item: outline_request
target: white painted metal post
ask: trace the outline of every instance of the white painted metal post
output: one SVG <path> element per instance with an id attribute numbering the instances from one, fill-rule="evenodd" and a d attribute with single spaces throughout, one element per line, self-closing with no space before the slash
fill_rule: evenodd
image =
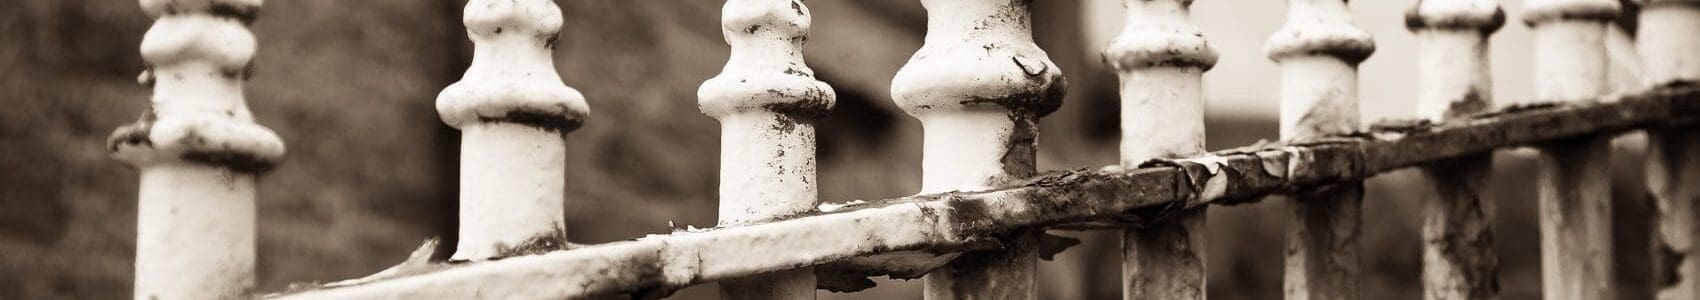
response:
<path id="1" fill-rule="evenodd" d="M 1654 213 L 1652 238 L 1654 291 L 1658 299 L 1694 299 L 1700 296 L 1700 244 L 1700 203 L 1700 133 L 1700 126 L 1691 126 L 1650 129 L 1647 168 L 1648 182 Z M 1691 85 L 1700 84 L 1700 38 L 1700 1 L 1684 0 L 1668 1 L 1648 0 L 1642 1 L 1637 38 L 1637 48 L 1643 63 L 1642 69 L 1649 87 L 1682 84 Z"/>
<path id="2" fill-rule="evenodd" d="M 815 79 L 812 70 L 805 65 L 802 48 L 812 21 L 808 11 L 799 0 L 730 0 L 722 10 L 722 32 L 731 48 L 731 55 L 721 74 L 706 81 L 697 92 L 702 112 L 721 120 L 722 127 L 719 217 L 721 225 L 733 225 L 773 219 L 813 210 L 817 201 L 815 122 L 833 106 L 835 95 L 830 86 Z M 722 299 L 813 299 L 817 284 L 811 267 L 804 267 L 720 282 Z M 748 253 L 760 257 L 764 253 Z"/>
<path id="3" fill-rule="evenodd" d="M 1280 65 L 1282 70 L 1280 131 L 1283 139 L 1291 141 L 1312 139 L 1334 134 L 1348 133 L 1358 128 L 1357 65 L 1374 52 L 1374 42 L 1369 34 L 1354 25 L 1345 0 L 1287 0 L 1290 8 L 1286 25 L 1272 36 L 1264 48 L 1269 57 Z M 1361 220 L 1362 182 L 1343 182 L 1291 194 L 1292 223 L 1287 227 L 1284 289 L 1287 299 L 1357 299 L 1358 254 L 1357 241 Z"/>
<path id="4" fill-rule="evenodd" d="M 254 285 L 256 196 L 255 178 L 282 160 L 285 150 L 279 136 L 255 123 L 244 101 L 243 86 L 257 42 L 248 28 L 262 3 L 258 0 L 143 0 L 139 3 L 148 16 L 158 19 L 142 39 L 141 55 L 151 68 L 141 75 L 140 81 L 153 87 L 151 106 L 137 123 L 116 130 L 108 141 L 114 157 L 140 170 L 134 298 L 138 299 L 202 299 L 246 297 Z"/>
<path id="5" fill-rule="evenodd" d="M 579 127 L 589 110 L 581 94 L 563 84 L 554 68 L 551 55 L 563 20 L 559 8 L 550 0 L 472 0 L 465 7 L 463 19 L 475 47 L 474 59 L 461 80 L 446 88 L 437 98 L 436 107 L 444 123 L 462 130 L 459 243 L 452 258 L 458 260 L 478 260 L 561 247 L 565 245 L 564 211 L 564 134 Z"/>
<path id="6" fill-rule="evenodd" d="M 1489 299 L 1499 297 L 1498 258 L 1493 248 L 1492 201 L 1487 190 L 1487 180 L 1492 168 L 1492 153 L 1484 153 L 1441 162 L 1420 168 L 1423 175 L 1433 188 L 1434 197 L 1423 204 L 1423 294 L 1425 299 Z M 1425 0 L 1412 7 L 1406 16 L 1406 26 L 1418 39 L 1417 74 L 1419 116 L 1436 122 L 1459 119 L 1492 108 L 1488 37 L 1503 26 L 1505 16 L 1497 0 Z"/>
<path id="7" fill-rule="evenodd" d="M 1550 143 L 1540 147 L 1540 172 L 1537 182 L 1539 196 L 1544 294 L 1547 299 L 1605 299 L 1613 297 L 1612 282 L 1610 223 L 1610 135 L 1595 135 Z M 1605 35 L 1609 21 L 1617 19 L 1620 8 L 1616 0 L 1530 0 L 1525 3 L 1525 21 L 1534 32 L 1534 78 L 1537 98 L 1546 101 L 1584 101 L 1604 93 L 1608 85 Z"/>
<path id="8" fill-rule="evenodd" d="M 1215 65 L 1218 55 L 1205 41 L 1200 29 L 1191 22 L 1188 8 L 1191 0 L 1123 0 L 1127 15 L 1124 30 L 1106 47 L 1105 57 L 1121 76 L 1121 165 L 1132 168 L 1152 158 L 1180 158 L 1203 153 L 1206 147 L 1201 75 Z M 1175 218 L 1141 228 L 1124 230 L 1123 239 L 1123 294 L 1125 299 L 1204 299 L 1206 294 L 1205 253 L 1205 208 L 1197 208 L 1182 213 Z"/>
<path id="9" fill-rule="evenodd" d="M 923 46 L 896 75 L 891 86 L 893 98 L 899 106 L 922 122 L 924 129 L 923 179 L 922 194 L 960 190 L 980 190 L 1034 176 L 1038 118 L 1059 108 L 1065 87 L 1060 70 L 1032 40 L 1028 0 L 921 0 L 928 13 L 928 27 Z M 1038 232 L 1011 232 L 1002 250 L 969 252 L 924 277 L 927 299 L 1028 299 L 1036 297 L 1033 276 L 1037 255 L 1032 242 Z"/>

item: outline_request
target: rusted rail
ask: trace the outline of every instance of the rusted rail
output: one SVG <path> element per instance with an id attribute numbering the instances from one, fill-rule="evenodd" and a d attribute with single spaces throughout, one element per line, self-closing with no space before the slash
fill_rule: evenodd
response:
<path id="1" fill-rule="evenodd" d="M 1700 87 L 1661 87 L 1634 94 L 1596 98 L 1593 102 L 1519 106 L 1440 123 L 1417 121 L 1378 125 L 1353 134 L 1279 144 L 1256 145 L 1184 159 L 1151 161 L 1132 171 L 1113 166 L 1104 169 L 1049 172 L 1012 186 L 985 191 L 930 194 L 838 206 L 824 204 L 820 210 L 774 222 L 688 231 L 534 255 L 502 258 L 490 261 L 426 266 L 417 274 L 352 285 L 272 295 L 280 299 L 353 298 L 470 298 L 497 293 L 524 298 L 624 295 L 657 296 L 683 286 L 780 270 L 832 263 L 845 258 L 900 251 L 949 251 L 978 247 L 997 247 L 1003 243 L 993 237 L 1018 229 L 1096 221 L 1145 222 L 1184 208 L 1255 201 L 1265 194 L 1361 179 L 1383 172 L 1493 150 L 1579 136 L 1620 133 L 1628 130 L 1690 123 L 1700 116 Z M 817 269 L 823 283 L 868 274 L 865 269 L 848 275 L 830 266 Z"/>

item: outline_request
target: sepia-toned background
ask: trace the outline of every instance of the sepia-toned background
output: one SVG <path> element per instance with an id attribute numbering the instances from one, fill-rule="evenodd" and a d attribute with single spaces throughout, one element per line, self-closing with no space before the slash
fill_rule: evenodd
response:
<path id="1" fill-rule="evenodd" d="M 277 292 L 292 282 L 323 282 L 362 276 L 395 264 L 425 239 L 453 233 L 458 133 L 439 122 L 432 105 L 438 91 L 458 78 L 471 57 L 456 0 L 276 0 L 267 2 L 255 27 L 261 46 L 246 98 L 259 123 L 274 129 L 288 143 L 289 160 L 261 179 L 259 215 L 259 289 Z M 135 241 L 136 173 L 107 156 L 103 140 L 112 129 L 137 119 L 150 92 L 135 81 L 143 66 L 136 49 L 150 22 L 134 1 L 10 0 L 0 3 L 0 299 L 129 298 Z M 583 92 L 594 111 L 586 125 L 568 136 L 568 235 L 577 243 L 609 242 L 691 226 L 714 225 L 719 124 L 696 109 L 696 86 L 719 72 L 729 52 L 718 27 L 720 1 L 664 0 L 559 0 L 567 20 L 555 62 L 565 82 Z M 806 50 L 809 63 L 838 93 L 838 105 L 819 126 L 821 200 L 834 202 L 897 197 L 915 193 L 920 183 L 920 125 L 889 102 L 889 79 L 921 43 L 926 14 L 915 0 L 815 0 L 807 3 L 816 19 Z M 1115 74 L 1100 63 L 1097 51 L 1121 27 L 1119 0 L 1049 0 L 1034 3 L 1035 38 L 1065 72 L 1070 88 L 1063 109 L 1042 120 L 1039 165 L 1042 170 L 1094 167 L 1116 163 L 1117 115 Z M 1283 1 L 1205 0 L 1194 4 L 1194 17 L 1223 59 L 1205 80 L 1210 149 L 1222 149 L 1276 138 L 1277 72 L 1261 51 L 1262 42 L 1284 22 Z M 1285 203 L 1269 201 L 1210 211 L 1209 292 L 1215 299 L 1267 299 L 1279 295 Z M 1420 256 L 1417 209 L 1427 191 L 1409 187 L 1410 171 L 1388 174 L 1369 182 L 1362 239 L 1365 298 L 1417 299 Z M 1522 151 L 1500 154 L 1494 183 L 1496 240 L 1505 299 L 1534 299 L 1540 294 L 1532 166 Z M 1379 51 L 1361 67 L 1364 120 L 1409 117 L 1413 111 L 1414 40 L 1403 28 L 1403 12 L 1415 1 L 1360 1 L 1353 4 L 1358 23 L 1375 35 Z M 1638 149 L 1626 149 L 1615 156 L 1614 215 L 1620 296 L 1646 297 L 1646 207 Z M 1043 299 L 1120 298 L 1118 243 L 1115 233 L 1064 233 L 1086 238 L 1086 243 L 1041 266 Z M 1531 96 L 1529 35 L 1515 1 L 1507 1 L 1509 23 L 1493 40 L 1494 95 L 1502 105 Z M 824 298 L 918 299 L 919 281 L 884 281 L 862 294 L 819 293 Z M 713 299 L 712 284 L 680 291 L 679 298 Z M 1634 59 L 1617 50 L 1615 73 L 1633 75 Z"/>

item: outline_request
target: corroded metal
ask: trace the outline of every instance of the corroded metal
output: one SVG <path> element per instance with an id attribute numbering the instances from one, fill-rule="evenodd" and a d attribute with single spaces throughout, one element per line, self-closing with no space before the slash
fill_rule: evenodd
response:
<path id="1" fill-rule="evenodd" d="M 1289 0 L 1288 18 L 1284 27 L 1273 34 L 1264 48 L 1270 58 L 1282 66 L 1280 135 L 1286 141 L 1301 141 L 1352 132 L 1358 127 L 1357 65 L 1374 53 L 1374 41 L 1367 32 L 1355 26 L 1345 0 Z M 1357 299 L 1357 278 L 1359 271 L 1357 240 L 1361 221 L 1362 182 L 1340 182 L 1330 185 L 1291 192 L 1292 224 L 1287 225 L 1284 291 L 1287 299 Z"/>
<path id="2" fill-rule="evenodd" d="M 473 62 L 461 80 L 444 89 L 437 99 L 436 108 L 445 123 L 462 131 L 460 177 L 459 240 L 453 260 L 482 260 L 536 250 L 561 249 L 566 245 L 563 218 L 565 173 L 563 136 L 578 127 L 590 110 L 579 92 L 564 85 L 554 68 L 551 54 L 563 21 L 559 8 L 550 0 L 474 0 L 466 4 L 463 20 L 475 47 Z"/>
<path id="3" fill-rule="evenodd" d="M 1200 29 L 1190 21 L 1188 0 L 1126 0 L 1127 16 L 1123 30 L 1105 49 L 1105 58 L 1119 73 L 1121 80 L 1121 166 L 1136 167 L 1150 159 L 1176 159 L 1205 152 L 1205 136 L 1202 73 L 1214 66 L 1218 56 L 1205 40 Z M 1125 299 L 1205 299 L 1205 214 L 1202 208 L 1181 211 L 1174 217 L 1138 228 L 1123 230 L 1123 295 Z"/>
<path id="4" fill-rule="evenodd" d="M 700 107 L 704 113 L 719 119 L 722 126 L 719 218 L 722 226 L 764 221 L 814 210 L 816 206 L 815 122 L 832 107 L 835 97 L 831 87 L 813 78 L 813 72 L 804 62 L 802 47 L 811 23 L 808 9 L 798 0 L 735 0 L 727 2 L 722 11 L 722 31 L 731 47 L 731 55 L 721 74 L 706 81 L 698 91 Z M 813 299 L 817 284 L 812 269 L 806 267 L 720 282 L 723 299 Z M 762 252 L 749 252 L 756 257 L 770 255 Z"/>
<path id="5" fill-rule="evenodd" d="M 1682 127 L 1652 128 L 1648 130 L 1647 182 L 1654 213 L 1650 238 L 1652 242 L 1653 275 L 1651 281 L 1657 299 L 1694 299 L 1700 296 L 1700 134 L 1700 126 Z M 1679 85 L 1692 85 L 1700 82 L 1700 39 L 1700 1 L 1683 0 L 1671 1 L 1642 1 L 1637 36 L 1637 50 L 1641 57 L 1643 74 L 1648 86 Z"/>
<path id="6" fill-rule="evenodd" d="M 1542 254 L 1543 295 L 1549 299 L 1604 299 L 1613 297 L 1610 186 L 1610 136 L 1596 135 L 1555 142 L 1540 147 L 1538 187 Z M 1542 101 L 1581 101 L 1606 92 L 1608 82 L 1605 37 L 1609 24 L 1619 17 L 1619 3 L 1615 0 L 1532 0 L 1525 3 L 1524 21 L 1533 31 L 1534 67 L 1532 80 L 1536 83 L 1536 98 Z"/>
<path id="7" fill-rule="evenodd" d="M 1027 0 L 922 0 L 928 14 L 928 26 L 924 44 L 898 72 L 892 82 L 891 93 L 898 106 L 921 121 L 924 127 L 924 144 L 922 193 L 982 190 L 1019 181 L 1035 174 L 1037 119 L 1059 108 L 1064 87 L 1061 71 L 1033 41 Z M 1007 245 L 999 250 L 967 252 L 925 276 L 926 299 L 992 298 L 997 299 L 1019 299 L 1036 297 L 1033 279 L 1037 258 L 1032 239 L 1034 232 L 1010 232 L 1003 240 Z"/>
<path id="8" fill-rule="evenodd" d="M 1246 203 L 1266 194 L 1365 178 L 1380 173 L 1505 148 L 1585 135 L 1618 133 L 1639 128 L 1693 123 L 1700 120 L 1700 88 L 1656 90 L 1628 96 L 1602 98 L 1599 103 L 1518 107 L 1440 123 L 1415 123 L 1398 126 L 1374 126 L 1371 131 L 1301 143 L 1254 145 L 1136 169 L 1114 166 L 1103 169 L 1052 172 L 1009 185 L 981 191 L 934 194 L 822 207 L 822 211 L 783 220 L 676 233 L 529 256 L 444 266 L 439 271 L 355 285 L 272 296 L 281 299 L 382 299 L 503 297 L 512 298 L 582 298 L 619 295 L 647 295 L 684 286 L 792 268 L 833 263 L 847 258 L 922 249 L 980 247 L 991 237 L 1014 229 L 1128 216 L 1150 219 L 1166 212 L 1205 205 Z"/>
<path id="9" fill-rule="evenodd" d="M 1420 172 L 1431 188 L 1433 197 L 1423 203 L 1422 219 L 1423 255 L 1422 280 L 1424 299 L 1496 299 L 1499 293 L 1498 258 L 1493 246 L 1492 214 L 1493 202 L 1487 189 L 1487 179 L 1492 167 L 1492 153 L 1484 153 L 1423 166 Z M 1460 118 L 1486 111 L 1491 105 L 1491 84 L 1488 57 L 1488 37 L 1504 25 L 1504 13 L 1496 0 L 1425 0 L 1412 7 L 1406 16 L 1407 28 L 1414 33 L 1418 41 L 1417 71 L 1418 111 L 1421 118 L 1437 122 Z"/>
<path id="10" fill-rule="evenodd" d="M 150 67 L 140 76 L 140 82 L 153 88 L 150 106 L 138 122 L 114 131 L 107 143 L 114 157 L 140 170 L 138 203 L 134 298 L 138 299 L 207 299 L 244 297 L 254 285 L 256 199 L 254 178 L 280 162 L 285 152 L 283 142 L 275 133 L 255 123 L 243 99 L 243 85 L 256 49 L 256 40 L 248 28 L 262 3 L 258 0 L 141 0 L 140 7 L 157 21 L 142 38 L 141 55 Z"/>

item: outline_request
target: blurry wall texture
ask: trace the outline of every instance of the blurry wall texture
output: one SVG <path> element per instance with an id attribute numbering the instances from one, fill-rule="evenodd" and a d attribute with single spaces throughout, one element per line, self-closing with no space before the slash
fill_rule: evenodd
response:
<path id="1" fill-rule="evenodd" d="M 261 291 L 277 291 L 291 282 L 329 281 L 361 276 L 395 264 L 424 239 L 454 232 L 457 133 L 439 122 L 432 105 L 438 90 L 459 78 L 472 52 L 459 21 L 460 1 L 365 1 L 295 0 L 267 2 L 255 27 L 261 46 L 246 98 L 260 123 L 277 131 L 288 143 L 289 161 L 261 180 L 258 268 Z M 103 140 L 113 128 L 133 121 L 146 105 L 149 91 L 134 81 L 143 66 L 136 49 L 150 22 L 133 1 L 9 0 L 0 9 L 0 299 L 129 298 L 134 243 L 136 173 L 108 157 Z M 661 1 L 574 0 L 561 2 L 567 23 L 555 61 L 566 83 L 584 92 L 594 112 L 585 126 L 568 136 L 568 234 L 578 243 L 606 242 L 714 223 L 718 125 L 695 108 L 697 84 L 718 73 L 728 53 L 718 26 L 719 1 Z M 926 15 L 913 0 L 819 0 L 808 3 L 816 18 L 807 51 L 809 62 L 838 92 L 839 105 L 820 126 L 821 194 L 823 201 L 889 198 L 911 194 L 919 188 L 920 125 L 890 104 L 887 81 L 921 43 Z M 1038 1 L 1034 7 L 1038 42 L 1066 72 L 1070 89 L 1063 109 L 1042 121 L 1040 169 L 1092 167 L 1116 163 L 1116 80 L 1095 54 L 1120 25 L 1118 1 Z M 1276 68 L 1262 56 L 1261 43 L 1284 21 L 1282 1 L 1199 1 L 1193 13 L 1224 59 L 1206 76 L 1211 150 L 1275 138 Z M 1284 203 L 1269 202 L 1210 211 L 1210 294 L 1216 299 L 1257 299 L 1279 294 Z M 1366 298 L 1416 298 L 1420 253 L 1416 208 L 1427 191 L 1406 187 L 1411 175 L 1400 171 L 1369 182 L 1363 241 Z M 1521 153 L 1505 153 L 1498 162 L 1496 238 L 1502 261 L 1501 281 L 1508 300 L 1539 297 L 1538 245 L 1529 165 Z M 1359 24 L 1376 35 L 1380 51 L 1362 66 L 1365 120 L 1408 116 L 1412 110 L 1412 42 L 1400 17 L 1411 1 L 1354 2 Z M 1119 298 L 1117 236 L 1111 233 L 1072 233 L 1088 242 L 1042 266 L 1045 299 Z M 1618 277 L 1625 297 L 1645 296 L 1645 205 L 1636 150 L 1616 156 Z M 1502 102 L 1529 96 L 1527 30 L 1515 21 L 1494 38 L 1495 96 Z M 918 298 L 918 282 L 885 281 L 865 294 L 821 294 L 826 298 Z M 707 285 L 681 291 L 680 298 L 713 298 Z M 1506 3 L 1511 20 L 1519 19 L 1518 3 Z"/>

